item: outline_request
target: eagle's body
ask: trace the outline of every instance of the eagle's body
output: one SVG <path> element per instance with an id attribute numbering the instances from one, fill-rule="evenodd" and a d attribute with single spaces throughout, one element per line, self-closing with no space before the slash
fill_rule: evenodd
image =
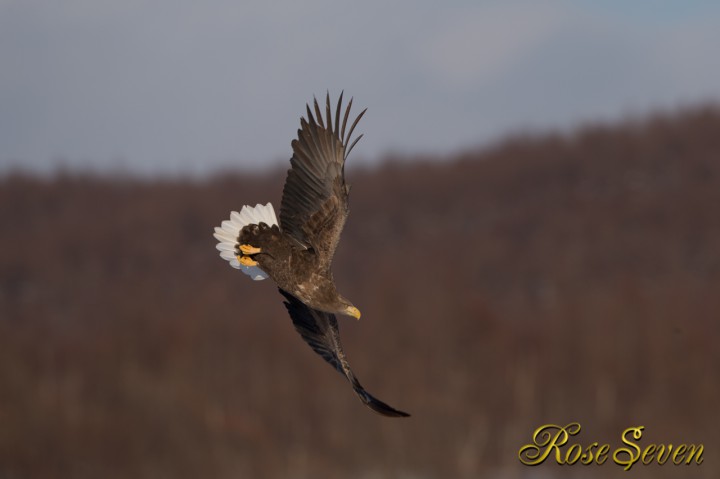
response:
<path id="1" fill-rule="evenodd" d="M 348 314 L 347 309 L 352 305 L 338 294 L 333 279 L 332 273 L 329 268 L 318 268 L 319 259 L 314 250 L 302 248 L 292 237 L 282 232 L 277 225 L 269 226 L 262 222 L 261 225 L 253 224 L 243 227 L 240 234 L 240 244 L 248 244 L 261 249 L 261 253 L 253 255 L 253 260 L 258 261 L 258 267 L 268 274 L 275 282 L 279 288 L 291 294 L 310 307 L 328 313 Z"/>
<path id="2" fill-rule="evenodd" d="M 337 292 L 331 270 L 331 263 L 349 212 L 348 201 L 350 187 L 345 183 L 344 170 L 345 159 L 362 135 L 349 145 L 353 131 L 364 111 L 353 122 L 346 134 L 346 128 L 352 101 L 348 105 L 341 124 L 342 93 L 337 105 L 334 124 L 327 95 L 325 121 L 316 100 L 314 103 L 315 116 L 307 106 L 307 120 L 302 118 L 298 138 L 291 143 L 293 154 L 282 196 L 279 224 L 272 205 L 244 206 L 240 213 L 232 212 L 230 219 L 214 230 L 221 256 L 256 280 L 273 278 L 285 299 L 285 304 L 296 329 L 311 347 L 350 381 L 355 392 L 366 405 L 378 413 L 389 416 L 408 416 L 378 400 L 364 390 L 351 370 L 341 347 L 336 314 L 348 315 L 359 319 L 361 312 Z"/>

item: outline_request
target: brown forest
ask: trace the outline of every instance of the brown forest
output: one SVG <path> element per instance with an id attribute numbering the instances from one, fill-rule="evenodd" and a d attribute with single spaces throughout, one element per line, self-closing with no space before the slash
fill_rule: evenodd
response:
<path id="1" fill-rule="evenodd" d="M 572 442 L 621 444 L 620 435 L 626 427 L 645 426 L 640 444 L 704 444 L 702 465 L 633 465 L 634 477 L 720 477 L 720 347 L 720 110 L 709 106 L 608 125 L 590 125 L 568 135 L 518 135 L 484 149 L 435 159 L 388 161 L 370 169 L 349 161 L 348 180 L 353 185 L 350 216 L 333 267 L 340 291 L 364 312 L 360 321 L 339 317 L 345 350 L 358 377 L 371 393 L 414 416 L 402 420 L 376 416 L 356 399 L 346 381 L 311 351 L 294 330 L 272 282 L 252 282 L 217 256 L 212 230 L 233 209 L 258 202 L 279 204 L 284 169 L 257 175 L 225 174 L 206 180 L 149 180 L 58 174 L 51 179 L 11 173 L 0 178 L 0 478 L 316 478 L 626 477 L 617 464 L 558 466 L 552 458 L 532 469 L 519 463 L 518 452 L 541 424 L 581 422 L 582 430 Z"/>

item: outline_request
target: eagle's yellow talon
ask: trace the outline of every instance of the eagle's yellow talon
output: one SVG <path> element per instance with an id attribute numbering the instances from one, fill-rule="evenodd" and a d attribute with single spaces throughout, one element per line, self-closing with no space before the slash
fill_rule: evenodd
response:
<path id="1" fill-rule="evenodd" d="M 240 256 L 238 262 L 244 266 L 252 267 L 253 266 L 257 266 L 258 262 L 253 260 L 251 257 L 247 256 Z"/>
<path id="2" fill-rule="evenodd" d="M 239 247 L 240 251 L 245 255 L 249 255 L 256 254 L 261 252 L 261 248 L 257 248 L 247 244 L 241 244 Z"/>

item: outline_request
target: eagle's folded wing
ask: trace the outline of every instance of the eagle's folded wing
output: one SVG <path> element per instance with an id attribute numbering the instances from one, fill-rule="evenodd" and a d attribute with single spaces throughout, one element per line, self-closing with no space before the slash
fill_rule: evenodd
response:
<path id="1" fill-rule="evenodd" d="M 292 295 L 280 289 L 280 293 L 285 297 L 285 305 L 296 329 L 312 349 L 348 379 L 357 395 L 365 405 L 381 415 L 396 417 L 406 417 L 410 414 L 395 409 L 374 397 L 364 389 L 353 373 L 345 357 L 340 341 L 338 325 L 335 315 L 310 308 Z"/>

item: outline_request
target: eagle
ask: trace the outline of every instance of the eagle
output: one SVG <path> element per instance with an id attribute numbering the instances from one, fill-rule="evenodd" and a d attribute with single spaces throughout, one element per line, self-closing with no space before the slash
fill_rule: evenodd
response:
<path id="1" fill-rule="evenodd" d="M 296 330 L 310 347 L 349 381 L 355 393 L 366 406 L 383 416 L 396 417 L 409 416 L 374 397 L 364 389 L 351 369 L 341 346 L 337 314 L 360 319 L 361 313 L 350 301 L 338 293 L 331 270 L 331 263 L 349 212 L 349 185 L 345 182 L 344 168 L 347 157 L 362 135 L 350 143 L 354 130 L 367 109 L 362 111 L 347 129 L 353 99 L 348 102 L 341 121 L 343 94 L 339 96 L 333 120 L 329 91 L 326 95 L 325 119 L 316 98 L 313 103 L 314 111 L 306 104 L 307 118 L 301 117 L 297 138 L 291 142 L 292 155 L 281 199 L 279 223 L 272 204 L 241 207 L 240 212 L 234 211 L 214 231 L 220 256 L 254 280 L 272 279 L 277 285 Z"/>

